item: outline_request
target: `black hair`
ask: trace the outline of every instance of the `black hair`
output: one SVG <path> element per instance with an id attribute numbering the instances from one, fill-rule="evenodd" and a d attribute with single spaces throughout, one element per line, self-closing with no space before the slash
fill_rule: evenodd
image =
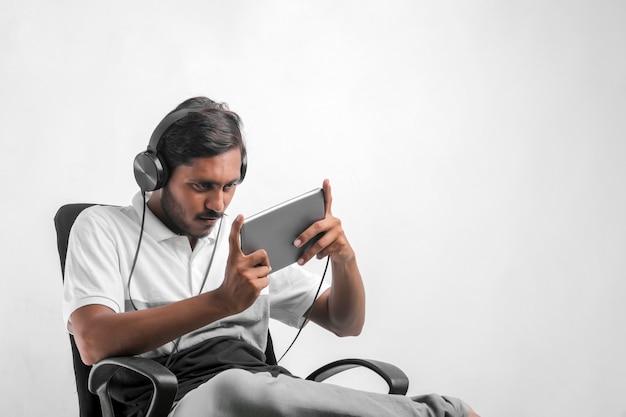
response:
<path id="1" fill-rule="evenodd" d="M 218 103 L 206 97 L 193 97 L 179 104 L 172 112 L 185 108 L 197 108 L 198 112 L 191 112 L 170 126 L 164 133 L 159 142 L 157 151 L 171 174 L 179 165 L 190 165 L 192 159 L 199 157 L 211 157 L 219 155 L 236 148 L 240 149 L 242 161 L 246 159 L 246 149 L 242 131 L 242 122 L 239 116 L 228 108 L 226 103 Z"/>

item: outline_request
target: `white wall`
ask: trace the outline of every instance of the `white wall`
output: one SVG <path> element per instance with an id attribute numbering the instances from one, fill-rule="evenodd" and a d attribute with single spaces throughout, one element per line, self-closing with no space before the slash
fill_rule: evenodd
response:
<path id="1" fill-rule="evenodd" d="M 0 116 L 2 153 L 0 218 L 4 237 L 1 250 L 0 311 L 2 326 L 0 397 L 12 416 L 77 415 L 69 348 L 60 313 L 61 283 L 52 218 L 61 203 L 81 201 L 126 204 L 136 190 L 130 165 L 161 117 L 186 97 L 201 94 L 225 101 L 244 118 L 250 155 L 250 172 L 230 211 L 250 214 L 332 179 L 335 214 L 341 218 L 358 256 L 368 291 L 368 323 L 360 338 L 339 339 L 309 326 L 283 364 L 302 376 L 329 360 L 350 356 L 384 358 L 401 366 L 411 377 L 410 393 L 440 392 L 464 398 L 484 416 L 626 416 L 626 274 L 626 81 L 626 7 L 623 2 L 602 0 L 501 2 L 361 1 L 267 1 L 105 2 L 4 0 L 0 8 Z M 295 331 L 276 326 L 275 335 L 279 353 L 288 345 Z M 347 378 L 347 383 L 360 383 L 358 374 Z"/>

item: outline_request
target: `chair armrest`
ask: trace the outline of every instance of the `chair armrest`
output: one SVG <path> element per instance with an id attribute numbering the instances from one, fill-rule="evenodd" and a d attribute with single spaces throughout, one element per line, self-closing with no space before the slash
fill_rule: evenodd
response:
<path id="1" fill-rule="evenodd" d="M 359 366 L 367 368 L 373 371 L 384 379 L 389 387 L 389 394 L 405 395 L 408 390 L 409 381 L 407 375 L 400 369 L 394 365 L 381 361 L 365 359 L 343 359 L 328 364 L 318 369 L 309 375 L 306 379 L 318 382 L 320 382 L 336 374 Z"/>
<path id="2" fill-rule="evenodd" d="M 155 361 L 139 357 L 114 357 L 100 361 L 93 366 L 89 376 L 88 386 L 90 391 L 99 396 L 102 409 L 103 417 L 114 417 L 112 404 L 109 391 L 109 381 L 121 367 L 133 371 L 149 379 L 153 386 L 153 394 L 145 417 L 165 417 L 169 414 L 177 392 L 178 384 L 176 376 L 167 368 Z"/>

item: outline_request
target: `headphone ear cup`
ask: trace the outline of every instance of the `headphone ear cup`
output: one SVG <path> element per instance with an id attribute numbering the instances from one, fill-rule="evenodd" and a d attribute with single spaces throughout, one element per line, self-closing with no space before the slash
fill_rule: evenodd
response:
<path id="1" fill-rule="evenodd" d="M 138 154 L 135 158 L 133 165 L 135 179 L 140 188 L 144 192 L 154 191 L 163 187 L 167 180 L 167 173 L 164 165 L 160 159 L 153 152 L 148 150 Z"/>

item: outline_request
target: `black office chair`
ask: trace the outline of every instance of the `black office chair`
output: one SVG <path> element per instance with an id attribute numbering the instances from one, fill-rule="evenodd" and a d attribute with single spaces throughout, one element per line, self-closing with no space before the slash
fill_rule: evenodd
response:
<path id="1" fill-rule="evenodd" d="M 147 378 L 152 383 L 152 396 L 145 414 L 146 417 L 166 417 L 171 410 L 178 388 L 176 376 L 166 367 L 155 361 L 139 357 L 116 357 L 103 360 L 92 366 L 85 365 L 81 359 L 73 336 L 69 335 L 70 339 L 79 404 L 80 417 L 114 417 L 117 407 L 109 392 L 111 379 L 118 370 L 125 369 Z M 381 361 L 362 359 L 343 359 L 325 365 L 309 375 L 306 379 L 320 382 L 340 372 L 360 366 L 370 369 L 385 380 L 389 388 L 389 394 L 405 395 L 408 389 L 408 378 L 404 372 L 395 366 Z M 54 219 L 57 235 L 57 243 L 61 266 L 62 276 L 64 276 L 65 264 L 69 234 L 75 219 L 84 209 L 94 204 L 77 203 L 62 206 L 57 212 Z M 268 336 L 268 344 L 265 352 L 268 364 L 275 365 L 276 361 L 271 338 Z"/>

